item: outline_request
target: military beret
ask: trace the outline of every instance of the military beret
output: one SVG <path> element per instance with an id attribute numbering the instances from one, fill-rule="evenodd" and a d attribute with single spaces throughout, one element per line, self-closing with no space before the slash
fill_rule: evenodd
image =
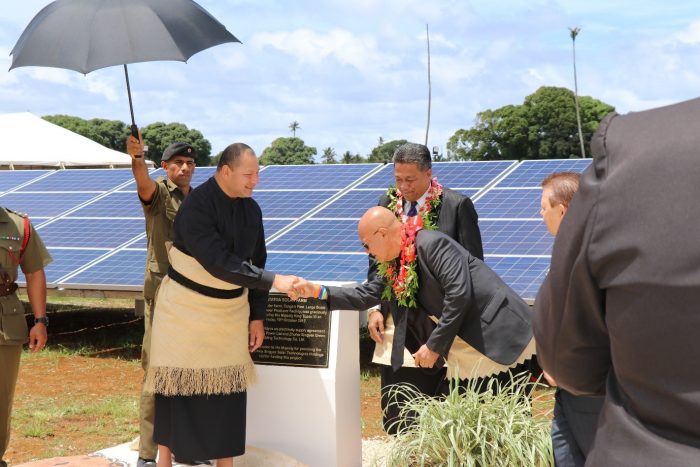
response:
<path id="1" fill-rule="evenodd" d="M 167 161 L 173 157 L 178 155 L 193 158 L 195 159 L 196 153 L 192 146 L 186 143 L 182 142 L 175 142 L 168 146 L 163 153 L 161 161 Z"/>

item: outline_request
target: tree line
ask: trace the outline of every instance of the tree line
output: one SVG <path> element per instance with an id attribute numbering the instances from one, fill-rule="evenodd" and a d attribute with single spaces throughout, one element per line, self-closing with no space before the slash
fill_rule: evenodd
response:
<path id="1" fill-rule="evenodd" d="M 569 89 L 557 87 L 541 87 L 518 105 L 506 105 L 494 110 L 488 109 L 478 113 L 472 127 L 459 129 L 450 137 L 446 147 L 446 154 L 434 154 L 436 160 L 485 160 L 552 159 L 580 157 L 578 130 L 574 93 Z M 197 154 L 196 163 L 201 166 L 217 164 L 221 152 L 211 157 L 211 144 L 199 130 L 188 128 L 185 124 L 156 122 L 141 128 L 143 139 L 148 148 L 147 157 L 158 164 L 163 151 L 171 142 L 184 141 L 193 146 Z M 88 120 L 66 115 L 43 116 L 43 118 L 117 151 L 126 152 L 125 141 L 129 134 L 129 125 L 118 120 L 92 119 Z M 293 136 L 276 138 L 260 155 L 260 163 L 264 165 L 314 164 L 318 149 L 308 145 L 295 134 L 302 128 L 298 122 L 294 121 L 288 126 Z M 365 156 L 347 151 L 339 155 L 332 147 L 325 147 L 320 155 L 321 163 L 379 163 L 390 162 L 396 148 L 408 141 L 403 139 L 387 141 L 380 137 L 376 146 Z M 601 119 L 615 108 L 610 105 L 588 96 L 578 96 L 582 132 L 585 141 L 589 141 Z M 586 155 L 590 158 L 590 149 L 586 146 Z"/>

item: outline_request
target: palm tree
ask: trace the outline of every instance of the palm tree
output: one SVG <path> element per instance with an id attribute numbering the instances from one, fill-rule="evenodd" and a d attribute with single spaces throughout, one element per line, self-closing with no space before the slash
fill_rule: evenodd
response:
<path id="1" fill-rule="evenodd" d="M 296 131 L 296 130 L 300 128 L 300 124 L 296 121 L 293 121 L 289 126 L 290 131 L 294 132 L 293 133 L 293 137 L 295 137 Z"/>
<path id="2" fill-rule="evenodd" d="M 323 150 L 322 161 L 322 163 L 327 164 L 333 164 L 337 163 L 336 158 L 335 160 L 336 154 L 332 147 L 328 147 Z"/>
<path id="3" fill-rule="evenodd" d="M 573 28 L 569 28 L 570 32 L 570 36 L 572 40 L 573 56 L 574 81 L 575 93 L 575 105 L 579 138 L 580 142 L 581 150 L 581 157 L 585 159 L 585 150 L 579 106 L 578 98 L 577 79 L 576 66 L 575 43 L 576 38 L 580 31 L 580 27 L 575 27 Z"/>

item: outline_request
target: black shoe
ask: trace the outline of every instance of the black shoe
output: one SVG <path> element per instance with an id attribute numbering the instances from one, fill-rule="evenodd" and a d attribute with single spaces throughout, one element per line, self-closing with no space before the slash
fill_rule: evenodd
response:
<path id="1" fill-rule="evenodd" d="M 197 465 L 212 465 L 212 462 L 209 460 L 181 460 L 176 457 L 174 459 L 175 463 L 194 466 Z"/>
<path id="2" fill-rule="evenodd" d="M 137 463 L 137 467 L 156 467 L 156 461 L 151 459 L 146 459 L 139 457 Z"/>

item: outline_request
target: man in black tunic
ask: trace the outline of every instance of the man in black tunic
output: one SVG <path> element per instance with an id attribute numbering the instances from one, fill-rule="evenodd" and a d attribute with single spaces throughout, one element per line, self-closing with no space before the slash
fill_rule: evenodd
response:
<path id="1" fill-rule="evenodd" d="M 258 161 L 252 148 L 237 142 L 226 148 L 221 156 L 215 176 L 193 190 L 181 206 L 174 223 L 175 237 L 170 253 L 171 266 L 158 291 L 153 327 L 152 360 L 146 379 L 146 386 L 157 395 L 154 439 L 159 445 L 159 467 L 170 466 L 171 451 L 179 458 L 217 459 L 217 466 L 231 466 L 234 457 L 245 453 L 246 387 L 255 380 L 255 369 L 249 354 L 261 347 L 264 336 L 263 322 L 270 288 L 290 292 L 297 277 L 277 275 L 265 270 L 266 248 L 260 207 L 251 197 L 259 179 Z"/>

